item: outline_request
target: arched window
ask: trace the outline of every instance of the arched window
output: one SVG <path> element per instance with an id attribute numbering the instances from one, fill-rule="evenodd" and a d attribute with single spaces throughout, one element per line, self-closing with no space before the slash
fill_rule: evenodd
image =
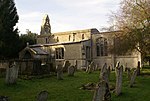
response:
<path id="1" fill-rule="evenodd" d="M 45 39 L 46 44 L 49 43 L 47 36 Z"/>
<path id="2" fill-rule="evenodd" d="M 56 59 L 64 59 L 64 48 L 57 48 L 56 47 L 55 52 Z"/>
<path id="3" fill-rule="evenodd" d="M 82 34 L 82 39 L 84 39 L 84 34 Z"/>
<path id="4" fill-rule="evenodd" d="M 69 35 L 69 42 L 71 39 L 71 35 Z"/>
<path id="5" fill-rule="evenodd" d="M 108 54 L 108 48 L 107 39 L 102 37 L 101 37 L 97 39 L 96 42 L 96 50 L 97 56 L 107 56 Z"/>

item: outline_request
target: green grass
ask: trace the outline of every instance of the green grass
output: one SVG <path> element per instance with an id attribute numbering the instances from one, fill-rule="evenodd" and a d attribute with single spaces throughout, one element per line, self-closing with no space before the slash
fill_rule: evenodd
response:
<path id="1" fill-rule="evenodd" d="M 47 90 L 49 93 L 49 101 L 92 101 L 94 91 L 90 91 L 84 90 L 79 89 L 83 83 L 84 84 L 91 82 L 95 82 L 94 83 L 98 82 L 99 72 L 100 71 L 96 71 L 96 72 L 89 74 L 82 72 L 77 72 L 74 77 L 68 77 L 65 73 L 64 78 L 64 80 L 57 80 L 55 75 L 48 78 L 39 79 L 25 80 L 19 79 L 16 85 L 9 86 L 5 85 L 4 80 L 3 78 L 0 78 L 0 95 L 1 95 L 10 96 L 8 97 L 12 100 L 10 101 L 35 101 L 36 96 L 39 92 L 43 90 Z M 125 74 L 123 76 L 123 82 L 122 95 L 121 95 L 117 97 L 113 92 L 112 97 L 112 101 L 149 101 L 150 97 L 150 73 L 148 76 L 149 69 L 145 69 L 147 70 L 144 70 L 145 75 L 144 73 L 142 76 L 138 76 L 136 79 L 136 81 L 133 88 L 130 88 L 128 85 L 129 83 L 127 78 Z M 115 85 L 115 73 L 113 72 L 112 71 L 110 81 L 112 85 Z"/>

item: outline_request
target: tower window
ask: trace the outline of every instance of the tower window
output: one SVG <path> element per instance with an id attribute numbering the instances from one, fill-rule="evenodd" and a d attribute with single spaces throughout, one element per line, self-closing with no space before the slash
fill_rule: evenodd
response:
<path id="1" fill-rule="evenodd" d="M 82 34 L 82 39 L 84 39 L 84 34 Z"/>
<path id="2" fill-rule="evenodd" d="M 76 33 L 73 33 L 73 41 L 75 41 L 75 37 Z"/>
<path id="3" fill-rule="evenodd" d="M 69 42 L 71 39 L 71 35 L 69 35 Z"/>

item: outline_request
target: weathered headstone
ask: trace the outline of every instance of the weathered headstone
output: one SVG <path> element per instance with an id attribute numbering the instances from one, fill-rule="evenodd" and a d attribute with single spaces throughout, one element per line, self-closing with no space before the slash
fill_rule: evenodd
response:
<path id="1" fill-rule="evenodd" d="M 115 92 L 118 97 L 121 93 L 122 83 L 123 67 L 124 66 L 119 66 L 119 63 L 116 68 L 116 87 Z"/>
<path id="2" fill-rule="evenodd" d="M 69 66 L 68 69 L 68 76 L 74 76 L 75 70 L 75 66 Z"/>
<path id="3" fill-rule="evenodd" d="M 95 66 L 95 70 L 98 70 L 98 65 L 96 64 Z"/>
<path id="4" fill-rule="evenodd" d="M 16 84 L 17 78 L 18 78 L 18 74 L 19 66 L 15 63 L 17 62 L 10 62 L 9 66 L 6 68 L 6 79 L 5 80 L 6 84 Z"/>
<path id="5" fill-rule="evenodd" d="M 86 70 L 87 73 L 92 73 L 90 72 L 94 71 L 94 62 L 92 61 Z"/>
<path id="6" fill-rule="evenodd" d="M 68 68 L 70 65 L 69 61 L 67 61 L 65 60 L 62 67 L 63 68 L 63 72 L 67 72 Z"/>
<path id="7" fill-rule="evenodd" d="M 94 62 L 92 61 L 89 66 L 89 70 L 88 73 L 92 73 L 90 72 L 94 71 Z"/>
<path id="8" fill-rule="evenodd" d="M 97 87 L 95 91 L 94 96 L 92 101 L 111 101 L 111 95 L 108 84 L 107 85 L 107 81 L 106 83 L 104 80 L 100 82 Z"/>
<path id="9" fill-rule="evenodd" d="M 100 80 L 105 80 L 108 84 L 108 75 L 107 64 L 105 63 L 102 68 L 100 74 L 100 78 L 99 76 Z"/>
<path id="10" fill-rule="evenodd" d="M 137 75 L 138 70 L 136 68 L 133 72 L 133 73 L 130 80 L 130 85 L 128 86 L 133 87 L 134 82 Z"/>
<path id="11" fill-rule="evenodd" d="M 107 67 L 107 63 L 105 63 L 101 69 L 101 74 L 106 71 Z"/>
<path id="12" fill-rule="evenodd" d="M 61 64 L 58 64 L 56 67 L 57 74 L 57 78 L 58 80 L 62 80 L 63 78 L 63 69 Z"/>
<path id="13" fill-rule="evenodd" d="M 46 91 L 42 91 L 38 94 L 37 99 L 36 101 L 47 101 L 48 97 L 48 92 Z"/>

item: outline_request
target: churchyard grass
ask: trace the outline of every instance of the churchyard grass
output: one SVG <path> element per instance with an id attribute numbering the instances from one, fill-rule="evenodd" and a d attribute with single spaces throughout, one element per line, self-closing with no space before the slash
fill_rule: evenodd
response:
<path id="1" fill-rule="evenodd" d="M 57 78 L 56 76 L 46 77 L 48 78 L 36 79 L 26 80 L 18 79 L 17 83 L 18 84 L 9 86 L 5 85 L 4 80 L 5 82 L 4 78 L 0 78 L 0 95 L 10 96 L 9 97 L 10 100 L 11 98 L 11 101 L 35 101 L 36 97 L 40 91 L 47 90 L 49 93 L 48 97 L 49 101 L 92 101 L 94 91 L 91 91 L 79 89 L 80 88 L 82 84 L 86 84 L 90 82 L 96 83 L 97 82 L 98 82 L 99 75 L 99 71 L 96 71 L 89 74 L 84 72 L 76 72 L 74 77 L 70 77 L 66 75 L 68 74 L 64 74 L 63 80 L 57 80 Z M 149 101 L 150 97 L 149 95 L 150 93 L 150 69 L 144 69 L 142 76 L 138 76 L 136 79 L 134 86 L 131 89 L 129 86 L 129 82 L 127 77 L 125 73 L 123 74 L 123 78 L 122 93 L 120 96 L 116 96 L 113 92 L 112 97 L 112 101 Z M 111 85 L 115 85 L 115 72 L 112 72 L 110 76 L 110 83 Z"/>

